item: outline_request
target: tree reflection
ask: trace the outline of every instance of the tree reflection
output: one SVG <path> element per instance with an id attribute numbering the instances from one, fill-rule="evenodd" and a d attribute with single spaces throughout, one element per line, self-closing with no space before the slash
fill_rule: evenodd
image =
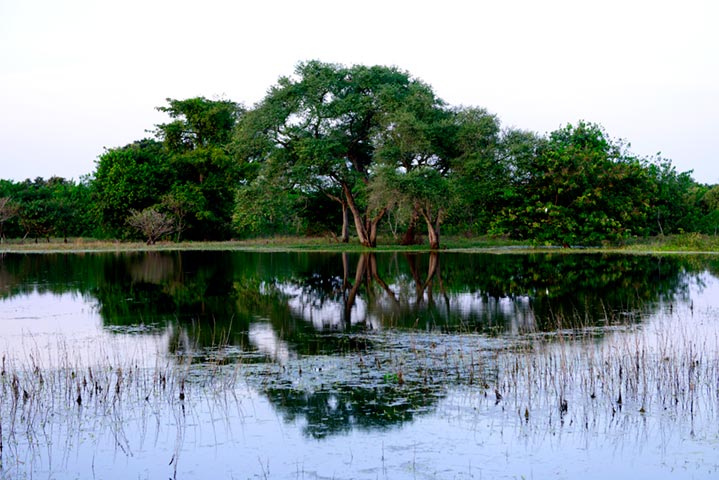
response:
<path id="1" fill-rule="evenodd" d="M 335 390 L 310 392 L 288 388 L 269 388 L 265 393 L 274 406 L 283 414 L 285 421 L 290 422 L 303 420 L 303 434 L 318 439 L 333 435 L 349 432 L 356 429 L 364 430 L 387 429 L 413 420 L 416 415 L 425 413 L 431 410 L 441 396 L 437 388 L 425 387 L 407 388 L 385 385 L 372 387 L 356 387 L 342 386 Z"/>
<path id="2" fill-rule="evenodd" d="M 408 282 L 404 273 L 385 279 L 385 273 L 380 271 L 377 253 L 366 253 L 358 255 L 354 262 L 348 253 L 341 254 L 342 275 L 323 275 L 315 269 L 298 273 L 291 278 L 278 282 L 277 287 L 288 296 L 292 313 L 310 323 L 319 331 L 345 331 L 378 330 L 387 326 L 387 319 L 404 314 L 410 314 L 413 306 L 421 307 L 423 303 L 434 305 L 434 284 L 433 280 L 439 271 L 439 253 L 430 252 L 426 277 L 420 278 L 417 254 L 407 254 L 403 256 L 407 261 L 415 286 L 413 295 L 406 295 Z M 381 260 L 392 262 L 396 260 L 397 255 L 386 256 Z M 444 294 L 445 302 L 449 299 Z"/>
<path id="3" fill-rule="evenodd" d="M 33 291 L 48 293 L 77 292 L 95 301 L 104 325 L 116 327 L 143 324 L 184 329 L 198 350 L 224 343 L 257 352 L 249 335 L 251 325 L 261 321 L 269 325 L 289 349 L 300 354 L 332 353 L 346 349 L 344 336 L 385 329 L 434 330 L 500 334 L 588 327 L 638 318 L 663 303 L 687 301 L 689 281 L 705 271 L 716 271 L 717 261 L 711 257 L 580 254 L 492 255 L 483 254 L 395 253 L 331 254 L 319 253 L 177 252 L 25 255 L 7 254 L 0 260 L 0 294 L 5 298 Z"/>
<path id="4" fill-rule="evenodd" d="M 549 331 L 558 328 L 578 328 L 617 322 L 631 313 L 643 313 L 655 307 L 658 301 L 668 299 L 681 300 L 687 292 L 686 266 L 677 258 L 640 256 L 570 255 L 442 255 L 435 252 L 430 254 L 363 254 L 356 256 L 355 269 L 351 270 L 350 255 L 342 254 L 342 275 L 315 268 L 297 272 L 289 278 L 275 279 L 274 287 L 286 297 L 291 316 L 310 324 L 318 331 L 351 331 L 396 328 L 494 333 L 510 332 Z"/>
<path id="5" fill-rule="evenodd" d="M 481 333 L 471 338 L 590 327 L 641 319 L 665 304 L 688 301 L 690 281 L 719 270 L 713 257 L 554 254 L 510 255 L 427 253 L 305 253 L 197 252 L 175 252 L 39 255 L 5 255 L 0 258 L 0 294 L 5 301 L 24 293 L 78 293 L 94 302 L 104 325 L 114 332 L 144 324 L 167 333 L 168 351 L 177 362 L 241 362 L 251 376 L 254 367 L 287 369 L 279 380 L 262 374 L 257 386 L 289 420 L 304 419 L 306 435 L 318 438 L 359 428 L 383 428 L 411 420 L 420 412 L 429 411 L 451 383 L 482 381 L 479 370 L 467 379 L 464 359 L 449 373 L 445 356 L 453 339 L 467 333 Z M 434 353 L 432 372 L 425 357 L 411 369 L 393 361 L 411 351 L 412 345 L 389 346 L 381 330 L 428 339 L 431 345 L 447 344 L 444 353 Z M 361 378 L 343 374 L 302 376 L 307 388 L 298 388 L 297 381 L 308 359 L 331 359 L 345 373 L 374 357 L 378 363 L 373 377 Z M 426 346 L 425 351 L 432 352 L 440 347 Z M 465 359 L 477 351 L 465 352 Z M 460 335 L 436 335 L 447 332 Z"/>

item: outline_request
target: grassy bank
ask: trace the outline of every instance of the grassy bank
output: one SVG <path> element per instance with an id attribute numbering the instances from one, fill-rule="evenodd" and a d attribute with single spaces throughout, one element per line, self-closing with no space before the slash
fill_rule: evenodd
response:
<path id="1" fill-rule="evenodd" d="M 62 252 L 195 250 L 297 251 L 322 251 L 353 252 L 370 250 L 358 244 L 354 239 L 347 244 L 339 243 L 327 237 L 296 237 L 292 236 L 223 241 L 204 241 L 162 242 L 152 245 L 136 241 L 100 240 L 86 238 L 56 239 L 37 241 L 24 241 L 10 239 L 0 245 L 0 253 L 30 252 L 37 253 Z M 656 237 L 631 239 L 621 244 L 610 244 L 599 246 L 574 246 L 567 249 L 557 245 L 538 245 L 533 242 L 511 240 L 501 237 L 481 236 L 477 237 L 455 236 L 446 236 L 442 238 L 442 251 L 490 252 L 512 252 L 561 251 L 565 252 L 586 251 L 597 251 L 639 253 L 719 253 L 719 236 L 710 236 L 694 233 L 685 234 Z M 430 251 L 426 244 L 421 245 L 403 246 L 396 244 L 393 238 L 381 238 L 373 251 Z"/>

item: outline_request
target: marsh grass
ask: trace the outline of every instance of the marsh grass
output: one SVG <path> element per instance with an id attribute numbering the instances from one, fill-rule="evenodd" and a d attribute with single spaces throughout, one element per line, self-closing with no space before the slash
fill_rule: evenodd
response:
<path id="1" fill-rule="evenodd" d="M 367 379 L 367 385 L 388 383 L 405 392 L 423 388 L 425 393 L 442 397 L 450 390 L 459 389 L 467 394 L 473 417 L 491 419 L 502 430 L 511 427 L 521 436 L 541 437 L 562 432 L 583 433 L 588 442 L 609 436 L 638 436 L 639 432 L 651 430 L 667 437 L 667 444 L 677 438 L 707 438 L 713 443 L 719 438 L 715 428 L 719 421 L 719 334 L 713 326 L 710 312 L 701 319 L 691 318 L 693 308 L 680 312 L 668 311 L 649 321 L 638 322 L 636 315 L 608 319 L 605 327 L 588 326 L 500 337 L 466 334 L 408 334 L 398 341 L 389 334 L 385 347 L 357 358 L 354 363 L 360 365 L 357 375 Z M 558 325 L 578 323 L 558 321 Z"/>
<path id="2" fill-rule="evenodd" d="M 39 350 L 30 351 L 22 360 L 12 359 L 3 354 L 0 375 L 0 478 L 32 478 L 34 468 L 42 476 L 62 471 L 69 452 L 94 451 L 98 444 L 109 445 L 121 456 L 132 457 L 137 450 L 146 448 L 145 443 L 168 437 L 168 432 L 174 431 L 174 446 L 171 457 L 165 460 L 176 476 L 187 427 L 199 409 L 227 412 L 241 408 L 236 385 L 238 367 L 207 363 L 196 365 L 157 355 L 154 366 L 146 365 L 147 359 L 115 358 L 98 352 L 95 360 L 82 357 L 61 342 L 56 357 L 49 358 Z"/>
<path id="3" fill-rule="evenodd" d="M 374 416 L 361 425 L 382 429 L 383 420 L 400 424 L 434 411 L 453 391 L 465 392 L 467 416 L 462 419 L 468 426 L 484 421 L 503 436 L 508 431 L 531 442 L 562 435 L 583 438 L 589 451 L 605 438 L 635 438 L 638 445 L 649 435 L 666 436 L 665 448 L 678 438 L 718 440 L 715 426 L 719 423 L 719 338 L 710 324 L 711 313 L 700 319 L 690 318 L 694 311 L 675 309 L 640 323 L 634 315 L 607 319 L 605 327 L 585 325 L 575 319 L 556 318 L 556 330 L 549 332 L 524 331 L 499 337 L 467 332 L 433 333 L 391 330 L 357 335 L 371 337 L 369 342 L 346 342 L 347 350 L 332 355 L 294 356 L 287 362 L 244 362 L 241 349 L 225 348 L 226 337 L 220 333 L 217 344 L 192 354 L 199 346 L 188 344 L 174 354 L 154 357 L 154 364 L 144 359 L 108 353 L 109 348 L 84 358 L 62 341 L 52 357 L 32 346 L 18 357 L 2 357 L 0 367 L 0 478 L 33 478 L 35 468 L 38 476 L 52 476 L 52 472 L 61 471 L 71 452 L 97 451 L 97 443 L 128 459 L 161 443 L 172 446 L 161 459 L 175 477 L 189 433 L 198 428 L 217 436 L 216 428 L 231 429 L 229 417 L 244 419 L 242 389 L 247 387 L 285 401 L 307 398 L 317 402 L 366 401 L 351 408 L 356 427 L 363 411 Z M 320 404 L 317 411 L 329 416 L 336 407 Z M 319 437 L 329 433 L 322 425 L 313 430 Z M 312 405 L 301 403 L 297 412 L 304 412 Z M 360 401 L 356 392 L 366 392 Z"/>
<path id="4" fill-rule="evenodd" d="M 653 237 L 647 238 L 639 238 L 628 241 L 623 245 L 623 249 L 632 252 L 719 252 L 719 235 L 709 235 L 698 233 L 684 233 L 680 234 Z"/>
<path id="5" fill-rule="evenodd" d="M 687 438 L 698 436 L 717 436 L 712 428 L 719 420 L 719 356 L 717 336 L 700 336 L 689 326 L 683 326 L 680 318 L 662 320 L 669 324 L 661 328 L 644 328 L 631 324 L 601 332 L 591 329 L 530 336 L 514 346 L 496 351 L 492 364 L 494 371 L 487 379 L 480 402 L 489 414 L 498 413 L 506 424 L 519 427 L 525 434 L 538 435 L 565 430 L 585 432 L 589 439 L 598 434 L 624 434 L 627 423 L 635 422 L 635 428 L 646 428 L 647 422 L 680 431 Z"/>

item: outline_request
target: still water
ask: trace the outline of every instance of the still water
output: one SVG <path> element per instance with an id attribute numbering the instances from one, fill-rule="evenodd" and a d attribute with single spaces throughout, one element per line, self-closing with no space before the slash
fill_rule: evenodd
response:
<path id="1" fill-rule="evenodd" d="M 100 479 L 211 478 L 578 478 L 715 478 L 719 473 L 719 258 L 710 256 L 640 256 L 584 254 L 363 254 L 209 252 L 157 252 L 85 254 L 4 254 L 0 260 L 0 352 L 2 359 L 0 478 L 96 478 Z"/>

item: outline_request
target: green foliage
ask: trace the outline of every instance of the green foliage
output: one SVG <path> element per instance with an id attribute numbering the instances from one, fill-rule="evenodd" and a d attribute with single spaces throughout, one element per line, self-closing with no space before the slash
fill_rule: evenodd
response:
<path id="1" fill-rule="evenodd" d="M 539 147 L 535 156 L 517 171 L 517 176 L 523 180 L 510 202 L 494 222 L 495 231 L 508 233 L 516 238 L 531 238 L 538 242 L 571 245 L 577 243 L 595 245 L 607 241 L 617 241 L 628 236 L 646 234 L 646 225 L 655 188 L 643 162 L 626 153 L 620 143 L 613 143 L 599 126 L 581 122 L 575 128 L 571 125 L 551 133 L 547 141 Z"/>
<path id="2" fill-rule="evenodd" d="M 695 229 L 702 233 L 716 236 L 719 232 L 719 185 L 713 185 L 715 186 L 702 188 L 697 185 L 696 189 L 701 197 L 698 208 L 701 210 L 700 217 L 695 224 Z"/>
<path id="3" fill-rule="evenodd" d="M 223 239 L 231 237 L 231 220 L 235 199 L 235 188 L 243 177 L 238 163 L 232 155 L 230 143 L 236 123 L 245 111 L 239 104 L 225 100 L 209 100 L 203 97 L 197 97 L 184 100 L 167 99 L 169 105 L 157 109 L 166 113 L 174 120 L 170 123 L 157 125 L 156 134 L 163 143 L 173 177 L 172 186 L 169 193 L 176 201 L 172 202 L 176 208 L 179 200 L 184 207 L 175 213 L 183 214 L 181 222 L 189 237 L 197 239 Z"/>
<path id="4" fill-rule="evenodd" d="M 351 67 L 313 61 L 299 64 L 293 77 L 283 77 L 269 92 L 263 101 L 240 122 L 236 139 L 248 163 L 263 163 L 257 173 L 271 180 L 279 175 L 286 183 L 288 189 L 310 195 L 323 193 L 337 201 L 337 205 L 351 209 L 360 242 L 368 247 L 375 244 L 377 224 L 387 210 L 386 206 L 375 207 L 368 204 L 366 186 L 371 180 L 375 164 L 380 161 L 411 164 L 424 155 L 428 160 L 432 153 L 424 150 L 431 133 L 427 129 L 428 121 L 440 104 L 429 87 L 396 68 L 356 66 Z"/>
<path id="5" fill-rule="evenodd" d="M 92 185 L 97 215 L 104 234 L 112 237 L 127 238 L 134 234 L 125 221 L 131 210 L 141 211 L 150 207 L 162 209 L 172 215 L 177 226 L 177 239 L 186 232 L 190 238 L 217 239 L 229 238 L 231 217 L 234 205 L 236 186 L 241 179 L 239 165 L 230 153 L 229 143 L 235 123 L 243 111 L 239 105 L 228 101 L 213 101 L 199 97 L 185 100 L 168 99 L 169 106 L 157 108 L 169 115 L 173 121 L 156 126 L 155 132 L 159 140 L 147 139 L 119 148 L 109 150 L 99 158 Z"/>
<path id="6" fill-rule="evenodd" d="M 217 145 L 225 145 L 229 143 L 233 127 L 244 110 L 239 104 L 226 100 L 209 100 L 203 97 L 196 97 L 183 100 L 167 98 L 168 106 L 156 107 L 160 111 L 166 113 L 174 120 L 170 123 L 157 125 L 156 135 L 165 143 L 168 151 L 175 153 L 179 153 Z"/>
<path id="7" fill-rule="evenodd" d="M 107 236 L 118 238 L 126 238 L 132 235 L 132 231 L 126 223 L 126 218 L 131 210 L 141 210 L 159 203 L 162 197 L 169 189 L 172 182 L 172 174 L 166 153 L 161 143 L 151 139 L 145 139 L 122 147 L 108 150 L 99 157 L 92 181 L 92 196 L 100 225 Z"/>
<path id="8" fill-rule="evenodd" d="M 0 242 L 4 241 L 5 237 L 4 230 L 4 226 L 5 222 L 14 218 L 17 214 L 19 210 L 19 206 L 13 201 L 11 197 L 7 196 L 3 197 L 0 197 Z"/>
<path id="9" fill-rule="evenodd" d="M 326 233 L 342 225 L 341 239 L 346 242 L 351 217 L 361 246 L 374 247 L 382 224 L 403 244 L 416 244 L 419 224 L 424 220 L 431 243 L 438 246 L 440 222 L 446 231 L 464 234 L 489 234 L 541 244 L 588 245 L 623 242 L 636 237 L 694 232 L 715 235 L 719 232 L 719 186 L 698 185 L 688 172 L 677 172 L 668 159 L 635 157 L 621 141 L 612 141 L 599 125 L 583 122 L 561 128 L 545 136 L 516 129 L 501 129 L 498 117 L 479 107 L 450 107 L 437 97 L 431 87 L 396 67 L 333 64 L 312 60 L 298 64 L 293 75 L 280 78 L 260 103 L 248 111 L 235 102 L 197 97 L 181 100 L 169 98 L 158 110 L 168 115 L 171 121 L 155 126 L 155 137 L 103 152 L 92 174 L 78 183 L 57 178 L 28 180 L 18 183 L 0 180 L 0 236 L 42 238 L 87 235 L 125 239 L 136 234 L 125 221 L 130 212 L 152 208 L 173 218 L 177 239 L 214 240 L 251 236 L 296 233 Z"/>
<path id="10" fill-rule="evenodd" d="M 205 199 L 197 191 L 197 185 L 186 184 L 184 185 L 173 185 L 170 192 L 161 197 L 161 208 L 171 214 L 175 221 L 177 234 L 176 241 L 180 241 L 182 235 L 189 227 L 187 223 L 188 217 L 206 209 L 206 208 L 201 202 Z"/>
<path id="11" fill-rule="evenodd" d="M 65 239 L 69 236 L 78 236 L 89 235 L 94 229 L 91 211 L 91 203 L 88 184 L 84 182 L 79 183 L 59 177 L 53 177 L 46 180 L 39 176 L 35 180 L 16 183 L 7 181 L 0 181 L 0 236 L 4 237 L 47 239 L 51 236 L 58 236 Z"/>
<path id="12" fill-rule="evenodd" d="M 510 177 L 509 165 L 505 162 L 500 153 L 501 142 L 499 121 L 497 117 L 480 108 L 463 108 L 454 110 L 451 129 L 445 137 L 450 145 L 451 173 L 456 200 L 450 206 L 448 213 L 449 221 L 463 230 L 483 233 L 487 231 L 492 217 L 504 203 Z"/>
<path id="13" fill-rule="evenodd" d="M 237 190 L 236 206 L 233 216 L 233 228 L 241 238 L 280 234 L 296 234 L 303 231 L 303 223 L 298 214 L 299 207 L 301 202 L 298 196 L 274 185 L 264 179 L 261 179 L 242 187 Z"/>
<path id="14" fill-rule="evenodd" d="M 655 235 L 665 235 L 693 231 L 703 215 L 701 203 L 704 191 L 694 181 L 691 177 L 691 172 L 678 173 L 667 159 L 658 158 L 648 166 L 648 173 L 655 185 L 656 192 L 651 211 L 651 222 L 649 228 L 649 233 Z"/>

